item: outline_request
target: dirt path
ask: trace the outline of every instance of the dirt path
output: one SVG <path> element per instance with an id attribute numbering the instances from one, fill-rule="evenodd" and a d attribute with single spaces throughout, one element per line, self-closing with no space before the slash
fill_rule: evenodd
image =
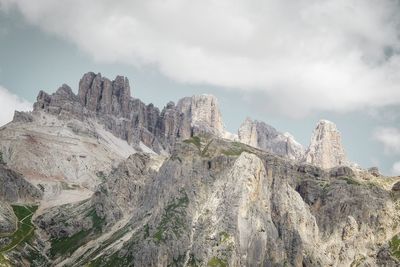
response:
<path id="1" fill-rule="evenodd" d="M 7 236 L 12 236 L 20 229 L 22 225 L 26 225 L 31 228 L 30 229 L 29 232 L 20 238 L 19 239 L 17 243 L 11 247 L 4 250 L 0 250 L 0 253 L 4 253 L 12 250 L 16 247 L 23 241 L 24 241 L 26 237 L 30 235 L 34 230 L 34 226 L 26 223 L 24 222 L 28 217 L 33 216 L 34 212 L 33 212 L 24 205 L 21 206 L 23 207 L 30 212 L 30 213 L 16 223 L 17 224 L 16 231 L 15 231 Z"/>

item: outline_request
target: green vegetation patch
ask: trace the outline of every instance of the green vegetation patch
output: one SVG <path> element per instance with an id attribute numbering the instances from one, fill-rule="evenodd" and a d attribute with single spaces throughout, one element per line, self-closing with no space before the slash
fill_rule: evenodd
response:
<path id="1" fill-rule="evenodd" d="M 226 232 L 220 232 L 219 234 L 220 238 L 220 242 L 224 243 L 225 242 L 229 239 L 230 235 Z"/>
<path id="2" fill-rule="evenodd" d="M 167 267 L 177 267 L 184 266 L 185 259 L 185 255 L 180 255 L 176 258 L 173 258 L 173 259 L 172 263 L 168 264 Z"/>
<path id="3" fill-rule="evenodd" d="M 90 217 L 92 221 L 92 229 L 82 230 L 72 235 L 67 237 L 57 238 L 51 240 L 51 247 L 50 252 L 52 256 L 61 255 L 69 255 L 73 253 L 77 249 L 88 241 L 89 241 L 91 237 L 95 236 L 101 233 L 103 224 L 105 220 L 97 215 L 95 209 L 91 209 L 87 214 L 86 217 Z"/>
<path id="4" fill-rule="evenodd" d="M 32 217 L 36 210 L 37 210 L 38 206 L 28 206 L 12 205 L 13 210 L 18 220 L 17 230 L 13 233 L 9 235 L 11 242 L 4 247 L 0 249 L 0 253 L 8 252 L 12 250 L 19 245 L 29 241 L 33 237 L 34 233 L 34 226 L 32 223 Z"/>
<path id="5" fill-rule="evenodd" d="M 200 266 L 201 264 L 201 260 L 197 259 L 193 254 L 191 254 L 189 255 L 188 266 L 195 267 Z"/>
<path id="6" fill-rule="evenodd" d="M 74 184 L 69 184 L 63 181 L 61 181 L 61 186 L 63 190 L 74 190 L 80 187 L 78 186 L 80 185 Z"/>
<path id="7" fill-rule="evenodd" d="M 51 240 L 51 248 L 50 252 L 52 256 L 60 255 L 65 254 L 70 254 L 72 253 L 82 245 L 84 244 L 91 231 L 89 230 L 82 230 L 71 236 L 54 239 Z"/>
<path id="8" fill-rule="evenodd" d="M 150 235 L 149 231 L 150 231 L 149 225 L 147 224 L 145 224 L 144 229 L 144 234 L 143 238 L 145 239 L 149 237 Z"/>
<path id="9" fill-rule="evenodd" d="M 395 235 L 391 240 L 389 243 L 390 250 L 392 255 L 398 259 L 400 260 L 400 239 L 398 235 Z"/>
<path id="10" fill-rule="evenodd" d="M 226 155 L 227 156 L 239 156 L 241 153 L 246 152 L 252 153 L 248 148 L 247 146 L 239 142 L 233 142 L 231 147 L 227 150 L 222 150 L 222 154 Z"/>
<path id="11" fill-rule="evenodd" d="M 194 136 L 190 138 L 183 141 L 183 142 L 188 144 L 192 144 L 196 146 L 199 152 L 199 155 L 202 157 L 207 157 L 209 156 L 207 152 L 208 152 L 210 146 L 213 141 L 213 139 L 212 139 L 206 144 L 205 144 L 203 149 L 202 150 L 202 145 L 201 138 L 198 136 Z"/>
<path id="12" fill-rule="evenodd" d="M 189 201 L 187 194 L 184 192 L 180 198 L 176 199 L 169 203 L 166 207 L 160 223 L 156 229 L 156 233 L 152 236 L 157 242 L 164 241 L 167 239 L 166 232 L 172 231 L 175 235 L 175 236 L 179 237 L 182 229 L 185 225 L 186 208 L 187 208 Z"/>
<path id="13" fill-rule="evenodd" d="M 190 138 L 183 141 L 184 142 L 189 144 L 193 144 L 194 145 L 198 148 L 199 152 L 201 152 L 201 141 L 200 137 L 196 136 L 194 136 Z"/>
<path id="14" fill-rule="evenodd" d="M 207 266 L 216 267 L 224 267 L 228 266 L 227 263 L 227 261 L 219 258 L 218 257 L 214 257 L 212 258 L 208 261 Z"/>
<path id="15" fill-rule="evenodd" d="M 4 255 L 0 253 L 0 266 L 3 267 L 12 267 L 11 263 L 3 256 Z"/>
<path id="16" fill-rule="evenodd" d="M 0 150 L 0 164 L 5 164 L 3 157 L 3 154 Z"/>
<path id="17" fill-rule="evenodd" d="M 201 152 L 201 156 L 203 157 L 207 157 L 208 155 L 208 153 L 207 153 L 210 146 L 213 141 L 213 139 L 211 139 L 206 145 L 202 151 Z"/>
<path id="18" fill-rule="evenodd" d="M 49 264 L 45 256 L 39 251 L 35 248 L 33 248 L 28 250 L 27 259 L 30 264 L 31 267 L 40 267 L 49 266 Z"/>
<path id="19" fill-rule="evenodd" d="M 125 235 L 130 231 L 133 230 L 129 227 L 123 227 L 116 232 L 108 239 L 104 241 L 99 244 L 98 248 L 92 252 L 90 252 L 90 255 L 84 255 L 87 256 L 86 259 L 92 259 L 95 257 L 102 251 L 110 245 Z M 101 257 L 89 263 L 89 266 L 103 266 L 105 262 L 106 263 L 107 263 L 106 259 L 105 259 Z"/>
<path id="20" fill-rule="evenodd" d="M 106 174 L 102 171 L 100 171 L 96 173 L 96 176 L 102 181 L 100 182 L 105 182 L 107 179 Z"/>
<path id="21" fill-rule="evenodd" d="M 341 180 L 344 180 L 348 183 L 346 184 L 353 185 L 361 185 L 361 183 L 357 180 L 351 177 L 340 177 Z"/>

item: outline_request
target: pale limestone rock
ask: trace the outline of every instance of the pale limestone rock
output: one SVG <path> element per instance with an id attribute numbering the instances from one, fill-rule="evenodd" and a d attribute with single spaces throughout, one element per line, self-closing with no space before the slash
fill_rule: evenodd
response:
<path id="1" fill-rule="evenodd" d="M 6 202 L 0 201 L 0 244 L 1 242 L 1 235 L 5 233 L 11 233 L 16 230 L 16 218 L 13 211 L 12 207 Z"/>
<path id="2" fill-rule="evenodd" d="M 254 121 L 249 118 L 245 118 L 247 119 L 243 122 L 238 131 L 238 140 L 243 143 L 266 151 L 271 152 L 289 159 L 294 160 L 299 160 L 303 157 L 304 153 L 304 149 L 302 145 L 295 141 L 292 135 L 288 133 L 281 133 L 271 126 L 268 125 L 263 122 L 261 122 L 254 120 Z"/>
<path id="3" fill-rule="evenodd" d="M 342 236 L 342 240 L 347 240 L 355 236 L 358 232 L 358 225 L 356 220 L 352 216 L 348 216 L 345 227 L 343 229 Z"/>
<path id="4" fill-rule="evenodd" d="M 182 128 L 181 132 L 185 132 L 186 137 L 187 136 L 205 133 L 211 133 L 216 135 L 219 137 L 223 137 L 225 132 L 220 111 L 219 109 L 217 100 L 215 96 L 203 94 L 204 95 L 196 95 L 191 97 L 187 97 L 180 100 L 177 105 L 178 110 L 183 114 L 183 116 L 187 121 L 181 126 Z M 191 133 L 187 133 L 189 129 L 191 129 Z"/>
<path id="5" fill-rule="evenodd" d="M 335 124 L 329 121 L 325 120 L 318 121 L 318 123 L 312 137 L 310 145 L 306 152 L 305 157 L 305 162 L 326 169 L 348 164 L 342 142 L 340 133 L 337 129 Z"/>

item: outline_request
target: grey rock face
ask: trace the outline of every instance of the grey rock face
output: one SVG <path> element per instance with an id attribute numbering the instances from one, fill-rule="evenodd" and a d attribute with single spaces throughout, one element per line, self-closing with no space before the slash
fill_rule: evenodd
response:
<path id="1" fill-rule="evenodd" d="M 303 157 L 304 153 L 304 149 L 301 144 L 295 141 L 291 135 L 287 133 L 283 134 L 279 132 L 274 128 L 264 123 L 265 122 L 254 121 L 249 118 L 247 118 L 241 125 L 238 132 L 239 141 L 246 144 L 262 149 L 293 160 L 299 160 Z"/>
<path id="2" fill-rule="evenodd" d="M 378 167 L 372 167 L 370 168 L 366 171 L 369 171 L 367 172 L 376 177 L 382 176 L 381 175 L 379 171 Z"/>
<path id="3" fill-rule="evenodd" d="M 82 106 L 86 107 L 89 111 L 98 112 L 105 114 L 111 114 L 116 116 L 129 117 L 129 103 L 131 99 L 131 93 L 128 79 L 118 75 L 115 80 L 111 81 L 101 76 L 101 74 L 95 74 L 91 72 L 86 74 L 80 79 L 78 97 Z"/>
<path id="4" fill-rule="evenodd" d="M 183 114 L 184 121 L 186 122 L 181 125 L 180 130 L 181 134 L 187 138 L 193 135 L 197 135 L 207 133 L 211 133 L 219 137 L 223 136 L 225 131 L 224 128 L 221 115 L 218 106 L 217 100 L 214 96 L 210 95 L 199 95 L 197 96 L 187 97 L 180 100 L 177 105 L 177 109 Z"/>
<path id="5" fill-rule="evenodd" d="M 27 112 L 23 112 L 15 111 L 14 114 L 13 121 L 11 122 L 17 122 L 28 123 L 33 121 L 33 118 L 31 114 Z"/>
<path id="6" fill-rule="evenodd" d="M 25 180 L 22 175 L 17 173 L 1 164 L 0 165 L 0 201 L 15 202 L 21 201 L 24 202 L 34 202 L 40 200 L 42 196 L 42 192 L 30 183 Z"/>
<path id="7" fill-rule="evenodd" d="M 131 212 L 136 208 L 135 206 L 138 201 L 138 197 L 141 195 L 145 185 L 150 177 L 154 176 L 155 172 L 151 167 L 152 165 L 152 161 L 149 155 L 142 153 L 138 153 L 130 156 L 127 160 L 123 162 L 115 169 L 112 172 L 105 183 L 101 184 L 95 193 L 92 199 L 93 205 L 95 207 L 98 214 L 103 217 L 111 224 L 119 220 L 123 215 Z"/>
<path id="8" fill-rule="evenodd" d="M 16 218 L 13 211 L 11 206 L 6 202 L 0 201 L 0 238 L 2 233 L 11 233 L 16 230 Z"/>
<path id="9" fill-rule="evenodd" d="M 400 190 L 400 182 L 395 183 L 392 187 L 392 191 L 394 191 L 399 192 Z"/>
<path id="10" fill-rule="evenodd" d="M 348 165 L 341 139 L 341 134 L 337 129 L 335 124 L 329 121 L 325 120 L 318 121 L 318 123 L 311 139 L 310 145 L 306 152 L 305 157 L 305 162 L 312 164 L 325 169 L 331 168 L 337 166 L 344 165 Z"/>

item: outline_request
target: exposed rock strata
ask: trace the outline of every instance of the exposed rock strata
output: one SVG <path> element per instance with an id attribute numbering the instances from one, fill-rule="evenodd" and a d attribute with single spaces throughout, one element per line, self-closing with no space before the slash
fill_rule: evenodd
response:
<path id="1" fill-rule="evenodd" d="M 326 120 L 322 120 L 318 122 L 311 139 L 310 145 L 307 150 L 305 156 L 305 162 L 318 166 L 325 169 L 343 165 L 348 165 L 348 163 L 342 143 L 341 136 L 340 132 L 337 129 L 335 124 Z"/>
<path id="2" fill-rule="evenodd" d="M 247 118 L 241 125 L 238 132 L 238 137 L 240 142 L 259 148 L 266 151 L 271 152 L 284 157 L 294 160 L 301 160 L 304 154 L 304 149 L 302 145 L 295 141 L 293 137 L 288 133 L 281 133 L 271 126 L 265 123 L 254 120 L 254 121 L 249 118 Z"/>
<path id="3" fill-rule="evenodd" d="M 170 150 L 177 139 L 186 139 L 196 134 L 210 133 L 220 137 L 224 136 L 225 132 L 216 98 L 210 95 L 203 95 L 184 98 L 180 100 L 176 106 L 172 101 L 161 111 L 152 104 L 147 105 L 138 99 L 132 98 L 128 79 L 118 75 L 115 80 L 111 81 L 100 74 L 89 73 L 84 75 L 80 82 L 78 95 L 74 94 L 69 86 L 63 85 L 51 96 L 41 90 L 34 105 L 34 111 L 44 111 L 62 118 L 74 117 L 83 120 L 88 117 L 95 118 L 103 124 L 105 128 L 121 139 L 126 140 L 131 144 L 142 142 L 157 152 L 164 150 Z"/>
<path id="4" fill-rule="evenodd" d="M 40 200 L 43 194 L 40 190 L 24 179 L 22 175 L 0 164 L 0 201 L 15 202 L 34 202 Z"/>
<path id="5" fill-rule="evenodd" d="M 0 201 L 0 238 L 2 234 L 7 233 L 11 233 L 16 230 L 16 218 L 13 211 L 11 206 L 6 202 Z M 0 240 L 1 243 L 1 238 Z"/>

